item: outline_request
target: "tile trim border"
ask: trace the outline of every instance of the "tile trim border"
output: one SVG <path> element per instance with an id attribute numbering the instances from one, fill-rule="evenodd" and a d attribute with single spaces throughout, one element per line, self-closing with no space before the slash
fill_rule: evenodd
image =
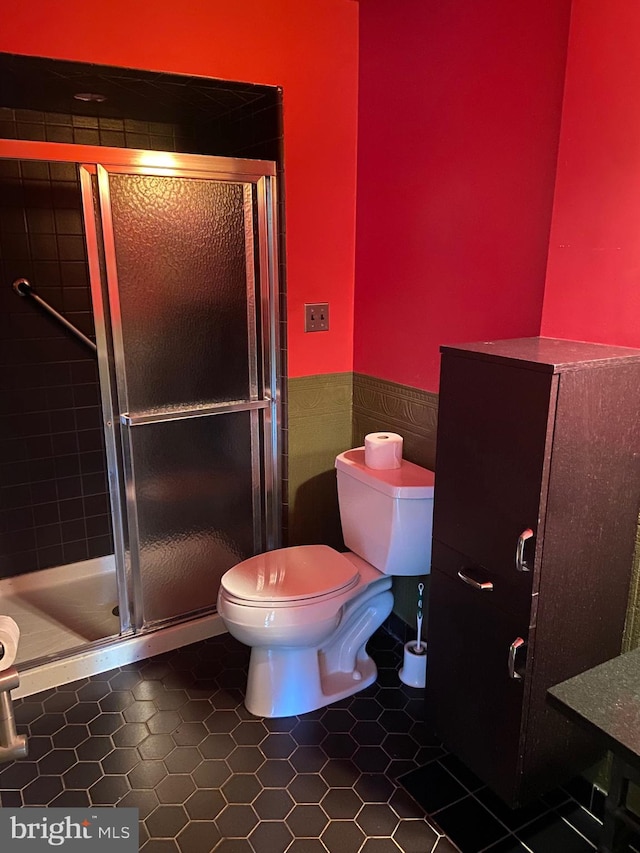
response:
<path id="1" fill-rule="evenodd" d="M 432 468 L 435 460 L 435 444 L 437 424 L 438 394 L 355 372 L 353 376 L 353 444 L 361 444 L 365 433 L 382 429 L 398 432 L 405 440 L 405 457 L 417 464 Z"/>
<path id="2" fill-rule="evenodd" d="M 287 382 L 288 388 L 288 411 L 289 425 L 298 418 L 315 417 L 321 415 L 337 414 L 342 415 L 351 412 L 353 393 L 353 374 L 349 372 L 314 375 L 289 378 Z"/>

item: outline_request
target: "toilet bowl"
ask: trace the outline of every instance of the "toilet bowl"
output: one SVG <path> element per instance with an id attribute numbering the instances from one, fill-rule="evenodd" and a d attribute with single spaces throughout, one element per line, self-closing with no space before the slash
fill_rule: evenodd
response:
<path id="1" fill-rule="evenodd" d="M 253 557 L 241 564 L 247 573 L 239 579 L 229 570 L 223 579 L 218 598 L 218 611 L 232 636 L 252 648 L 244 706 L 253 714 L 264 717 L 290 716 L 307 712 L 349 695 L 373 683 L 377 674 L 375 664 L 365 650 L 367 640 L 389 615 L 393 605 L 391 580 L 354 554 L 342 554 L 326 546 L 314 545 L 281 549 Z M 316 588 L 310 594 L 306 582 L 311 577 L 316 579 Z M 248 579 L 253 571 L 259 580 L 255 585 Z"/>
<path id="2" fill-rule="evenodd" d="M 390 471 L 366 469 L 362 447 L 340 454 L 336 460 L 339 501 L 345 543 L 351 550 L 343 554 L 325 545 L 303 545 L 266 552 L 239 563 L 224 574 L 218 596 L 218 612 L 230 633 L 251 648 L 245 703 L 248 712 L 260 717 L 281 717 L 306 713 L 358 692 L 374 682 L 377 676 L 376 665 L 366 651 L 366 642 L 390 614 L 393 606 L 392 575 L 424 575 L 430 570 L 431 530 L 434 478 L 433 472 L 404 461 L 401 468 Z"/>

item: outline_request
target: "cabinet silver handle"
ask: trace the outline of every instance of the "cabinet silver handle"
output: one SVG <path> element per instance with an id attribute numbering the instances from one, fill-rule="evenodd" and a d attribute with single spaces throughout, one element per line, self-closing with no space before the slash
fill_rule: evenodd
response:
<path id="1" fill-rule="evenodd" d="M 516 570 L 522 572 L 526 572 L 530 571 L 529 565 L 524 558 L 524 554 L 525 542 L 534 536 L 533 530 L 529 528 L 522 532 L 518 538 L 516 550 L 515 563 Z"/>
<path id="2" fill-rule="evenodd" d="M 524 639 L 518 636 L 511 644 L 509 648 L 508 661 L 508 667 L 509 677 L 514 680 L 521 680 L 522 676 L 515 671 L 516 658 L 518 649 L 525 645 Z"/>
<path id="3" fill-rule="evenodd" d="M 462 570 L 459 570 L 457 574 L 461 580 L 475 589 L 482 591 L 493 591 L 493 582 L 489 581 L 478 581 L 465 574 Z"/>

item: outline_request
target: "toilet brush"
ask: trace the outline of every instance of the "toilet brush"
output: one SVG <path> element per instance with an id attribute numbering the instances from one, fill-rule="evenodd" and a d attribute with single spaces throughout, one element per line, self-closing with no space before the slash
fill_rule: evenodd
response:
<path id="1" fill-rule="evenodd" d="M 420 582 L 418 585 L 417 617 L 417 641 L 415 649 L 419 655 L 422 651 L 422 643 L 421 639 L 423 616 L 423 601 L 424 583 Z"/>
<path id="2" fill-rule="evenodd" d="M 425 687 L 427 654 L 426 643 L 422 642 L 423 603 L 424 583 L 418 583 L 417 617 L 417 640 L 405 643 L 404 650 L 403 666 L 399 672 L 400 680 L 411 687 Z"/>

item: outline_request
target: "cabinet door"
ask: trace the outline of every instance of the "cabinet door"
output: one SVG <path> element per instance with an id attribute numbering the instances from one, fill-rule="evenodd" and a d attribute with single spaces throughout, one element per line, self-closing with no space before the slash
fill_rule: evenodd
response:
<path id="1" fill-rule="evenodd" d="M 557 384 L 556 376 L 549 373 L 444 353 L 442 361 L 437 444 L 434 538 L 468 556 L 492 576 L 500 576 L 509 587 L 514 600 L 526 607 L 532 591 L 533 572 L 518 572 L 514 566 L 518 539 L 525 530 L 531 529 L 535 535 L 525 542 L 524 558 L 533 570 L 535 552 L 541 553 L 541 537 L 549 451 Z"/>
<path id="2" fill-rule="evenodd" d="M 478 592 L 452 579 L 433 566 L 430 583 L 427 679 L 427 712 L 437 734 L 453 753 L 508 802 L 514 802 L 520 761 L 520 737 L 523 720 L 524 679 L 515 680 L 510 677 L 508 667 L 510 645 L 519 637 L 527 641 L 527 621 L 503 613 Z M 526 645 L 520 649 L 516 663 L 518 673 L 524 673 Z"/>

